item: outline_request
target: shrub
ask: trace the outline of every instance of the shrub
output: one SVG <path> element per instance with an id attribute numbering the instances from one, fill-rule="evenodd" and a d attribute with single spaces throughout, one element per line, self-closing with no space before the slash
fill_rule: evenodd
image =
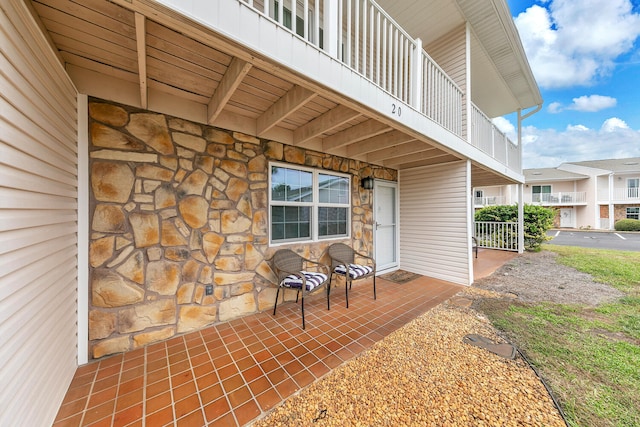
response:
<path id="1" fill-rule="evenodd" d="M 640 231 L 640 220 L 630 219 L 624 219 L 616 222 L 615 221 L 614 227 L 616 231 Z"/>
<path id="2" fill-rule="evenodd" d="M 525 249 L 532 251 L 536 251 L 540 249 L 540 245 L 549 239 L 545 234 L 553 225 L 553 220 L 555 216 L 555 212 L 551 209 L 536 205 L 525 204 L 523 208 L 524 212 L 524 233 Z M 504 222 L 517 222 L 518 216 L 518 205 L 497 205 L 483 208 L 475 213 L 475 221 Z"/>

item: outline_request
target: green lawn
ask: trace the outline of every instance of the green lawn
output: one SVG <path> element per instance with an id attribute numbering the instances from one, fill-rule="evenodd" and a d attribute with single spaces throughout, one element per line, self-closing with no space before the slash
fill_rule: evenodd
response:
<path id="1" fill-rule="evenodd" d="M 640 252 L 627 252 L 544 245 L 543 249 L 559 253 L 558 262 L 590 274 L 598 281 L 610 284 L 625 293 L 625 297 L 615 302 L 595 307 L 544 303 L 536 304 L 527 304 L 504 300 L 484 300 L 480 307 L 489 317 L 497 328 L 503 331 L 527 356 L 551 387 L 571 426 L 640 426 Z"/>

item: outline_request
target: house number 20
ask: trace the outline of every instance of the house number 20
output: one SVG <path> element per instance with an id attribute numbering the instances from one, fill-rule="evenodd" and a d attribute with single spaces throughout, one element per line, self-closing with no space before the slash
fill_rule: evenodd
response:
<path id="1" fill-rule="evenodd" d="M 392 103 L 392 113 L 393 115 L 397 115 L 399 118 L 401 115 L 401 107 L 396 105 L 395 103 Z"/>

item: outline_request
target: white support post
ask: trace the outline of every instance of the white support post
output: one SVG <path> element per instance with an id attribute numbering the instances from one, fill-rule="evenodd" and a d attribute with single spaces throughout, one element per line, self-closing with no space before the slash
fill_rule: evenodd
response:
<path id="1" fill-rule="evenodd" d="M 609 176 L 609 183 L 608 200 L 609 222 L 609 230 L 614 230 L 615 220 L 615 211 L 614 204 L 611 202 L 614 198 L 614 175 L 612 172 Z M 596 200 L 597 198 L 597 191 L 596 193 Z M 599 210 L 599 206 L 595 206 L 598 208 Z M 597 176 L 596 179 L 597 182 Z"/>
<path id="2" fill-rule="evenodd" d="M 77 124 L 78 128 L 77 173 L 78 186 L 77 219 L 77 254 L 77 329 L 77 364 L 82 365 L 88 363 L 88 345 L 89 337 L 88 333 L 89 293 L 89 186 L 89 155 L 88 116 L 88 96 L 84 94 L 77 94 Z"/>
<path id="3" fill-rule="evenodd" d="M 469 272 L 469 285 L 473 284 L 474 280 L 474 265 L 472 237 L 474 236 L 474 229 L 475 225 L 474 220 L 474 197 L 472 185 L 472 169 L 471 160 L 466 160 L 466 179 L 465 190 L 466 194 L 468 218 L 467 221 L 467 237 L 468 251 L 467 249 Z"/>
<path id="4" fill-rule="evenodd" d="M 524 189 L 522 183 L 517 185 L 518 197 L 518 253 L 524 253 L 524 208 L 523 195 Z M 522 167 L 522 110 L 518 108 L 517 115 L 517 138 L 520 156 L 520 167 Z"/>
<path id="5" fill-rule="evenodd" d="M 416 110 L 421 111 L 423 83 L 424 82 L 423 75 L 423 57 L 422 53 L 423 49 L 421 38 L 414 39 L 412 58 L 411 60 L 413 65 L 411 79 L 411 93 L 409 99 L 411 104 Z"/>
<path id="6" fill-rule="evenodd" d="M 523 191 L 523 185 L 521 182 L 518 186 L 518 253 L 522 254 L 524 251 L 524 214 Z"/>
<path id="7" fill-rule="evenodd" d="M 340 42 L 338 39 L 339 25 L 339 0 L 324 0 L 324 14 L 323 12 L 324 28 L 323 35 L 324 41 L 323 45 L 326 52 L 333 58 L 339 59 L 339 49 L 338 49 Z"/>
<path id="8" fill-rule="evenodd" d="M 465 83 L 466 87 L 463 95 L 465 114 L 465 122 L 462 131 L 462 135 L 468 143 L 472 143 L 471 126 L 472 116 L 473 112 L 472 108 L 471 91 L 471 25 L 467 21 L 465 29 Z"/>

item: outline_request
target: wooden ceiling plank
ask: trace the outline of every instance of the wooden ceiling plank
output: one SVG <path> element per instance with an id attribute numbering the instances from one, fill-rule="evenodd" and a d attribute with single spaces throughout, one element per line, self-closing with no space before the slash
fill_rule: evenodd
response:
<path id="1" fill-rule="evenodd" d="M 147 74 L 148 80 L 156 80 L 190 92 L 198 93 L 207 96 L 205 89 L 209 92 L 207 98 L 208 102 L 211 98 L 217 86 L 215 81 L 194 73 L 185 72 L 184 70 L 172 63 L 159 61 L 158 59 L 151 56 L 147 56 Z"/>
<path id="2" fill-rule="evenodd" d="M 109 33 L 98 28 L 87 28 L 86 32 L 71 29 L 58 23 L 49 21 L 43 17 L 43 23 L 49 29 L 49 33 L 59 50 L 63 50 L 59 44 L 61 41 L 69 47 L 78 46 L 73 49 L 78 52 L 86 52 L 98 57 L 109 54 L 117 55 L 129 59 L 135 59 L 135 41 L 132 40 L 127 46 L 112 42 L 104 38 L 109 38 Z M 100 33 L 103 37 L 99 37 L 95 34 Z"/>
<path id="3" fill-rule="evenodd" d="M 419 160 L 401 164 L 395 166 L 395 169 L 399 170 L 433 165 L 449 163 L 462 160 L 454 155 L 450 154 L 443 154 L 443 155 L 423 160 Z"/>
<path id="4" fill-rule="evenodd" d="M 323 150 L 328 151 L 343 147 L 347 145 L 385 133 L 391 130 L 392 128 L 386 124 L 380 122 L 373 119 L 370 119 L 366 121 L 343 131 L 327 137 L 323 141 Z"/>
<path id="5" fill-rule="evenodd" d="M 414 140 L 372 152 L 367 154 L 367 161 L 376 162 L 406 155 L 416 152 L 423 151 L 429 146 L 425 143 L 421 141 Z"/>
<path id="6" fill-rule="evenodd" d="M 81 25 L 88 25 L 91 23 L 101 23 L 95 27 L 102 29 L 106 29 L 114 33 L 114 37 L 119 37 L 123 36 L 133 40 L 135 34 L 133 13 L 119 6 L 112 3 L 102 2 L 90 2 L 90 5 L 83 4 L 66 0 L 57 0 L 48 4 L 35 1 L 31 2 L 40 16 L 63 24 L 67 24 L 74 28 L 82 29 Z M 106 8 L 100 8 L 99 5 L 107 3 Z M 70 20 L 74 22 L 69 24 Z"/>
<path id="7" fill-rule="evenodd" d="M 451 154 L 435 149 L 431 148 L 426 150 L 408 155 L 398 157 L 383 161 L 383 166 L 396 167 L 408 163 L 421 161 L 442 158 L 450 155 Z"/>
<path id="8" fill-rule="evenodd" d="M 324 114 L 294 131 L 293 141 L 294 145 L 299 145 L 321 134 L 345 123 L 360 115 L 358 112 L 342 105 L 339 105 Z"/>
<path id="9" fill-rule="evenodd" d="M 355 157 L 382 149 L 391 146 L 408 142 L 416 139 L 399 131 L 391 131 L 347 146 L 347 157 Z"/>
<path id="10" fill-rule="evenodd" d="M 296 85 L 282 97 L 257 119 L 257 135 L 260 136 L 265 132 L 275 126 L 316 96 L 317 94 L 298 85 Z"/>
<path id="11" fill-rule="evenodd" d="M 231 62 L 225 74 L 221 80 L 212 97 L 208 104 L 207 110 L 208 119 L 208 123 L 212 124 L 223 109 L 226 104 L 242 81 L 242 80 L 251 68 L 251 64 L 238 58 L 234 57 Z"/>
<path id="12" fill-rule="evenodd" d="M 65 63 L 113 77 L 129 82 L 136 83 L 138 82 L 137 74 L 117 67 L 99 62 L 76 55 L 67 51 L 62 51 L 61 54 Z"/>
<path id="13" fill-rule="evenodd" d="M 147 69 L 146 62 L 146 17 L 143 15 L 136 12 L 135 15 L 136 39 L 137 47 L 138 67 L 138 71 L 140 91 L 140 104 L 143 109 L 147 109 L 148 107 Z"/>
<path id="14" fill-rule="evenodd" d="M 192 62 L 201 64 L 206 68 L 210 68 L 214 69 L 222 74 L 231 62 L 232 57 L 209 46 L 164 26 L 156 22 L 149 20 L 147 27 L 149 35 L 149 44 L 162 51 L 166 51 Z M 222 65 L 222 68 L 218 68 L 218 64 Z"/>
<path id="15" fill-rule="evenodd" d="M 137 73 L 137 64 L 135 57 L 131 57 L 105 51 L 94 49 L 82 42 L 67 38 L 58 34 L 50 33 L 56 45 L 62 54 L 66 52 L 73 55 L 91 60 L 95 62 L 105 64 L 131 72 Z"/>

